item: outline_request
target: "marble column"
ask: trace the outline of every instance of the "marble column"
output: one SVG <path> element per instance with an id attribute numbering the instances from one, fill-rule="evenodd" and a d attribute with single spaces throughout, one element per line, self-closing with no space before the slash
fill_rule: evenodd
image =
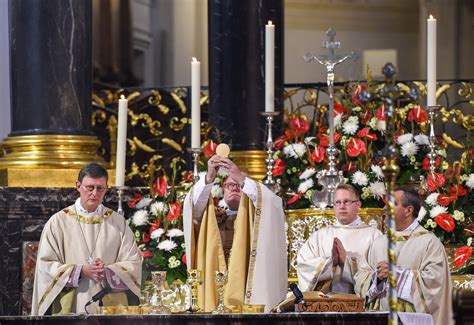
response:
<path id="1" fill-rule="evenodd" d="M 92 9 L 91 0 L 42 0 L 9 0 L 11 79 L 11 136 L 56 134 L 79 135 L 91 135 L 91 115 L 92 49 Z"/>
<path id="2" fill-rule="evenodd" d="M 265 110 L 265 26 L 270 19 L 276 25 L 275 38 L 275 110 L 282 110 L 283 105 L 284 63 L 283 57 L 284 23 L 284 0 L 208 0 L 209 36 L 209 70 L 210 122 L 222 132 L 223 142 L 232 143 L 232 151 L 262 150 L 264 139 L 264 119 L 258 113 Z"/>

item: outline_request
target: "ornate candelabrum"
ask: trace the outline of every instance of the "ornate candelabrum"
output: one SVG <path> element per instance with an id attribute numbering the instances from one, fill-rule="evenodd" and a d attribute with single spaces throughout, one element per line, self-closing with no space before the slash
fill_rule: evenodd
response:
<path id="1" fill-rule="evenodd" d="M 440 110 L 441 106 L 437 105 L 433 106 L 428 106 L 427 108 L 429 117 L 430 125 L 430 129 L 429 142 L 430 152 L 426 155 L 429 159 L 430 167 L 430 171 L 432 174 L 435 170 L 436 166 L 436 160 L 437 156 L 436 149 L 437 148 L 436 143 L 436 137 L 434 129 L 434 121 L 436 114 L 436 112 Z"/>
<path id="2" fill-rule="evenodd" d="M 224 293 L 225 287 L 227 283 L 228 278 L 228 274 L 227 271 L 216 271 L 215 274 L 215 281 L 217 289 L 218 297 L 218 305 L 215 310 L 212 311 L 213 314 L 220 314 L 231 313 L 231 310 L 224 305 Z"/>
<path id="3" fill-rule="evenodd" d="M 279 112 L 261 112 L 260 114 L 265 117 L 267 122 L 266 127 L 267 139 L 265 145 L 267 150 L 266 167 L 267 168 L 266 177 L 263 183 L 268 187 L 272 189 L 275 185 L 275 181 L 273 178 L 273 167 L 274 163 L 273 154 L 274 154 L 273 147 L 274 144 L 272 136 L 272 123 L 275 117 L 281 113 Z"/>
<path id="4" fill-rule="evenodd" d="M 359 55 L 354 52 L 344 56 L 335 55 L 334 51 L 336 48 L 340 48 L 340 42 L 334 40 L 336 33 L 335 29 L 330 28 L 326 33 L 328 40 L 323 43 L 323 48 L 328 48 L 328 55 L 312 55 L 308 53 L 303 58 L 308 62 L 315 60 L 326 67 L 329 99 L 329 113 L 328 118 L 329 122 L 330 138 L 329 146 L 327 151 L 329 160 L 327 169 L 318 174 L 318 182 L 323 188 L 323 190 L 319 192 L 315 192 L 313 196 L 313 203 L 316 205 L 333 206 L 333 198 L 335 190 L 339 184 L 344 182 L 341 171 L 338 171 L 336 167 L 337 166 L 336 159 L 338 151 L 334 143 L 334 118 L 333 114 L 334 110 L 334 70 L 336 65 L 340 64 L 349 59 L 357 59 Z"/>
<path id="5" fill-rule="evenodd" d="M 191 288 L 191 305 L 189 311 L 194 312 L 200 312 L 201 308 L 199 307 L 198 298 L 198 287 L 201 283 L 202 285 L 201 275 L 201 271 L 196 269 L 190 269 L 187 271 L 188 275 L 187 283 Z"/>
<path id="6" fill-rule="evenodd" d="M 188 148 L 187 151 L 192 153 L 193 159 L 193 181 L 194 185 L 198 180 L 199 182 L 199 166 L 200 154 L 202 153 L 202 149 L 200 148 Z"/>
<path id="7" fill-rule="evenodd" d="M 171 309 L 163 305 L 162 298 L 162 292 L 164 289 L 164 283 L 166 280 L 166 271 L 151 271 L 154 292 L 150 300 L 150 306 L 151 304 L 150 313 L 153 314 L 167 314 L 171 313 Z"/>

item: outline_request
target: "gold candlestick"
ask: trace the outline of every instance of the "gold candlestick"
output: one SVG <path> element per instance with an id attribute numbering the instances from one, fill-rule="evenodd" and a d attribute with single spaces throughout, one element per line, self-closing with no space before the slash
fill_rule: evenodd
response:
<path id="1" fill-rule="evenodd" d="M 215 310 L 212 311 L 212 314 L 222 314 L 231 313 L 231 310 L 225 306 L 224 301 L 224 296 L 225 286 L 227 283 L 228 278 L 228 274 L 227 271 L 215 271 L 215 282 L 217 287 L 218 299 L 218 305 Z"/>
<path id="2" fill-rule="evenodd" d="M 194 312 L 200 312 L 201 310 L 198 303 L 198 285 L 202 284 L 201 275 L 201 271 L 196 269 L 190 269 L 187 271 L 188 275 L 187 283 L 191 288 L 191 305 L 189 311 Z"/>

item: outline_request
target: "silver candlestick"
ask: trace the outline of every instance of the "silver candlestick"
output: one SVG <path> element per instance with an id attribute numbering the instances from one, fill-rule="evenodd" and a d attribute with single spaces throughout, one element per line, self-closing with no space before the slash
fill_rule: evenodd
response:
<path id="1" fill-rule="evenodd" d="M 118 202 L 118 207 L 117 212 L 123 216 L 124 214 L 124 212 L 122 204 L 122 198 L 123 194 L 124 186 L 117 186 Z"/>
<path id="2" fill-rule="evenodd" d="M 267 158 L 265 158 L 267 171 L 265 180 L 263 181 L 264 185 L 271 188 L 275 185 L 275 181 L 273 178 L 273 167 L 274 163 L 273 154 L 274 154 L 273 147 L 274 144 L 272 136 L 272 123 L 275 117 L 281 113 L 279 112 L 260 112 L 261 115 L 265 117 L 267 122 L 266 126 L 267 138 L 265 145 L 266 146 Z"/>
<path id="3" fill-rule="evenodd" d="M 200 154 L 202 153 L 202 149 L 200 148 L 188 148 L 187 151 L 192 153 L 193 157 L 193 182 L 194 184 L 198 182 L 200 178 L 199 175 L 199 166 Z"/>
<path id="4" fill-rule="evenodd" d="M 437 148 L 436 143 L 436 137 L 434 129 L 434 121 L 436 114 L 436 112 L 440 110 L 441 106 L 439 105 L 435 105 L 433 106 L 429 106 L 427 107 L 430 123 L 430 129 L 429 142 L 430 152 L 426 155 L 429 159 L 430 167 L 430 172 L 434 172 L 436 167 L 436 160 L 437 156 L 436 149 Z"/>
<path id="5" fill-rule="evenodd" d="M 323 48 L 328 48 L 328 55 L 312 55 L 308 53 L 304 57 L 305 61 L 310 62 L 314 60 L 326 67 L 329 99 L 329 116 L 328 114 L 330 137 L 329 146 L 327 151 L 329 160 L 328 165 L 328 169 L 319 173 L 318 182 L 324 189 L 312 197 L 318 197 L 318 201 L 312 203 L 321 204 L 319 201 L 324 200 L 327 206 L 332 206 L 333 202 L 333 198 L 335 190 L 339 184 L 344 182 L 341 171 L 338 171 L 336 167 L 337 166 L 336 159 L 338 151 L 334 143 L 334 120 L 333 116 L 334 106 L 334 81 L 335 77 L 334 70 L 336 65 L 340 64 L 349 59 L 357 60 L 358 56 L 354 51 L 345 56 L 335 55 L 334 51 L 336 48 L 340 48 L 340 42 L 334 40 L 336 32 L 332 27 L 326 33 L 328 40 L 323 43 Z"/>

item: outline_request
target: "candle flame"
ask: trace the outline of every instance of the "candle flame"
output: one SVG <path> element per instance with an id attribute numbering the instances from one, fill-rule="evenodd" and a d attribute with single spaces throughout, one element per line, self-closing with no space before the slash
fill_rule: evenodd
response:
<path id="1" fill-rule="evenodd" d="M 429 19 L 434 19 L 433 15 L 430 14 L 429 17 Z"/>
<path id="2" fill-rule="evenodd" d="M 124 100 L 125 98 L 126 97 L 122 94 L 120 98 L 120 99 Z"/>
<path id="3" fill-rule="evenodd" d="M 272 21 L 270 19 L 268 22 L 268 25 L 272 25 Z"/>
<path id="4" fill-rule="evenodd" d="M 198 62 L 196 58 L 194 57 L 192 57 L 192 62 Z"/>

